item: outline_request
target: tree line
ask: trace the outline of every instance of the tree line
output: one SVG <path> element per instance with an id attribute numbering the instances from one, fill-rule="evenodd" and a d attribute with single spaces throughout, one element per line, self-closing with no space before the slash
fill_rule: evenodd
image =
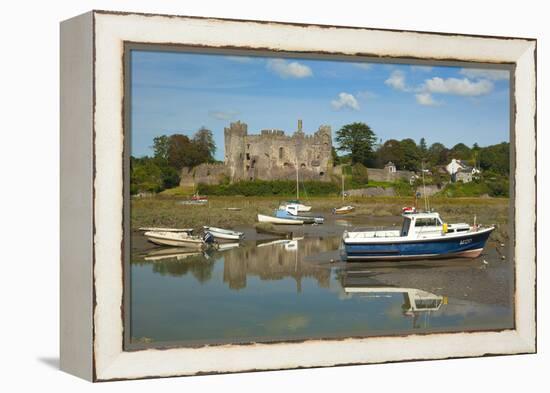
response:
<path id="1" fill-rule="evenodd" d="M 181 169 L 187 167 L 194 167 L 200 164 L 215 162 L 214 156 L 216 147 L 211 130 L 201 127 L 191 138 L 183 134 L 161 135 L 153 139 L 153 157 L 146 156 L 140 158 L 130 157 L 131 186 L 130 193 L 135 194 L 141 192 L 157 192 L 179 185 Z"/>
<path id="2" fill-rule="evenodd" d="M 368 167 L 381 168 L 390 161 L 394 163 L 398 169 L 419 172 L 424 165 L 424 169 L 433 169 L 439 166 L 447 165 L 453 158 L 461 160 L 470 166 L 480 168 L 484 171 L 500 175 L 509 175 L 510 169 L 509 159 L 510 149 L 509 143 L 505 142 L 485 147 L 481 147 L 475 142 L 471 148 L 463 143 L 459 143 L 449 148 L 438 142 L 427 145 L 425 138 L 421 138 L 417 144 L 411 137 L 400 140 L 392 139 L 382 142 L 378 140 L 376 135 L 366 123 L 356 122 L 343 126 L 336 134 L 337 148 L 333 148 L 332 157 L 335 165 L 341 163 L 361 164 Z M 340 157 L 337 150 L 346 153 Z"/>

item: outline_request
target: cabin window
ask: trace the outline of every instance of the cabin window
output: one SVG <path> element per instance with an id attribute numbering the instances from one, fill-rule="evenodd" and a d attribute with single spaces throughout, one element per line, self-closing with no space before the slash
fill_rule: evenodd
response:
<path id="1" fill-rule="evenodd" d="M 419 299 L 415 301 L 416 308 L 419 309 L 435 309 L 439 307 L 441 302 L 441 300 L 437 299 Z"/>
<path id="2" fill-rule="evenodd" d="M 401 234 L 401 236 L 407 236 L 409 231 L 410 225 L 411 220 L 407 218 L 405 218 L 403 224 Z"/>
<path id="3" fill-rule="evenodd" d="M 304 164 L 303 162 L 301 165 L 301 168 L 305 168 L 306 166 L 305 162 Z"/>
<path id="4" fill-rule="evenodd" d="M 280 147 L 279 150 L 279 159 L 282 159 L 284 154 L 284 150 L 283 147 Z"/>
<path id="5" fill-rule="evenodd" d="M 435 226 L 439 226 L 439 222 L 437 218 L 417 218 L 415 223 L 415 227 Z"/>
<path id="6" fill-rule="evenodd" d="M 250 160 L 250 153 L 246 153 L 246 159 L 249 160 Z"/>

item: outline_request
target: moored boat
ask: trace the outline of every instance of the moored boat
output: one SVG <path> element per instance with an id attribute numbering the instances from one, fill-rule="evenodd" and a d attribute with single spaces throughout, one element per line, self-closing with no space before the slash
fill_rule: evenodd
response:
<path id="1" fill-rule="evenodd" d="M 354 212 L 356 208 L 350 205 L 346 205 L 348 206 L 343 206 L 339 208 L 334 208 L 333 210 L 333 214 L 340 215 L 348 214 Z"/>
<path id="2" fill-rule="evenodd" d="M 261 222 L 271 223 L 275 224 L 296 225 L 301 225 L 305 223 L 302 220 L 293 218 L 292 219 L 288 218 L 282 218 L 271 216 L 260 214 L 258 214 L 258 221 Z"/>
<path id="3" fill-rule="evenodd" d="M 211 235 L 201 237 L 197 236 L 192 236 L 185 232 L 170 232 L 154 231 L 144 232 L 144 236 L 151 242 L 160 245 L 178 247 L 183 247 L 195 249 L 200 249 L 204 248 L 211 237 Z"/>
<path id="4" fill-rule="evenodd" d="M 303 204 L 300 200 L 296 199 L 297 200 L 290 200 L 285 203 L 288 205 L 292 205 L 296 206 L 298 212 L 307 212 L 311 211 L 312 207 L 312 206 L 307 205 Z"/>
<path id="5" fill-rule="evenodd" d="M 225 229 L 214 227 L 204 226 L 203 229 L 207 232 L 211 234 L 216 240 L 221 240 L 238 241 L 244 238 L 244 233 L 236 231 Z"/>
<path id="6" fill-rule="evenodd" d="M 340 215 L 349 214 L 355 211 L 355 207 L 354 207 L 350 205 L 345 205 L 338 208 L 334 208 L 332 209 L 332 213 L 336 215 Z M 342 198 L 342 205 L 345 201 L 345 197 L 346 195 L 344 187 L 344 180 L 345 176 L 342 172 L 341 181 L 342 179 L 342 188 L 341 192 Z"/>
<path id="7" fill-rule="evenodd" d="M 465 223 L 455 224 L 443 223 L 438 213 L 432 212 L 425 213 L 413 213 L 403 214 L 403 223 L 400 230 L 379 230 L 345 231 L 342 238 L 342 258 L 347 261 L 429 259 L 434 258 L 449 258 L 462 257 L 475 258 L 480 255 L 490 234 L 494 230 L 494 226 L 482 227 L 477 225 L 471 226 Z"/>
<path id="8" fill-rule="evenodd" d="M 174 228 L 154 227 L 141 227 L 137 230 L 144 232 L 184 232 L 190 234 L 195 230 L 192 228 Z"/>
<path id="9" fill-rule="evenodd" d="M 304 224 L 322 224 L 324 221 L 324 217 L 318 216 L 307 216 L 299 215 L 299 210 L 296 204 L 289 204 L 285 205 L 281 205 L 275 213 L 275 216 L 279 218 L 284 218 L 291 219 L 300 220 L 304 222 Z"/>

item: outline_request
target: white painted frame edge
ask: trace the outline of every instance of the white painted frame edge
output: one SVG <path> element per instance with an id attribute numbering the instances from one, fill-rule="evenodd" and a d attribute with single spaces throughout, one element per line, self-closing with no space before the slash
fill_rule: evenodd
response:
<path id="1" fill-rule="evenodd" d="M 536 256 L 535 241 L 536 219 L 536 100 L 536 41 L 524 39 L 491 38 L 431 33 L 402 32 L 340 27 L 302 26 L 288 24 L 181 17 L 94 12 L 95 67 L 94 72 L 95 101 L 94 122 L 95 137 L 94 220 L 95 224 L 94 249 L 95 254 L 94 271 L 95 306 L 94 311 L 94 362 L 95 380 L 130 379 L 152 377 L 327 366 L 501 354 L 531 353 L 536 351 L 535 295 L 536 283 Z M 123 274 L 121 261 L 123 192 L 122 156 L 123 152 L 123 42 L 156 43 L 169 43 L 195 46 L 257 48 L 280 51 L 337 53 L 350 55 L 363 54 L 386 57 L 440 59 L 462 61 L 515 63 L 516 134 L 522 137 L 515 139 L 516 162 L 515 181 L 518 192 L 515 196 L 516 250 L 516 329 L 496 332 L 457 333 L 340 340 L 314 340 L 298 343 L 231 345 L 198 348 L 152 349 L 123 352 L 123 321 L 121 311 L 123 288 Z"/>

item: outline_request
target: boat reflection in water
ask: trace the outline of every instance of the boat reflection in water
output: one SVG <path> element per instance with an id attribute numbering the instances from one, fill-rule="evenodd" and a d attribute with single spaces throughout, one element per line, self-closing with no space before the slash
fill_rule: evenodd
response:
<path id="1" fill-rule="evenodd" d="M 354 296 L 372 297 L 377 298 L 381 296 L 389 295 L 402 294 L 403 298 L 403 303 L 401 306 L 403 316 L 412 317 L 412 328 L 429 328 L 429 317 L 432 312 L 439 311 L 443 305 L 448 305 L 448 297 L 438 295 L 416 288 L 408 288 L 388 286 L 382 284 L 372 283 L 369 285 L 360 285 L 356 284 L 352 285 L 344 286 L 345 293 Z"/>

